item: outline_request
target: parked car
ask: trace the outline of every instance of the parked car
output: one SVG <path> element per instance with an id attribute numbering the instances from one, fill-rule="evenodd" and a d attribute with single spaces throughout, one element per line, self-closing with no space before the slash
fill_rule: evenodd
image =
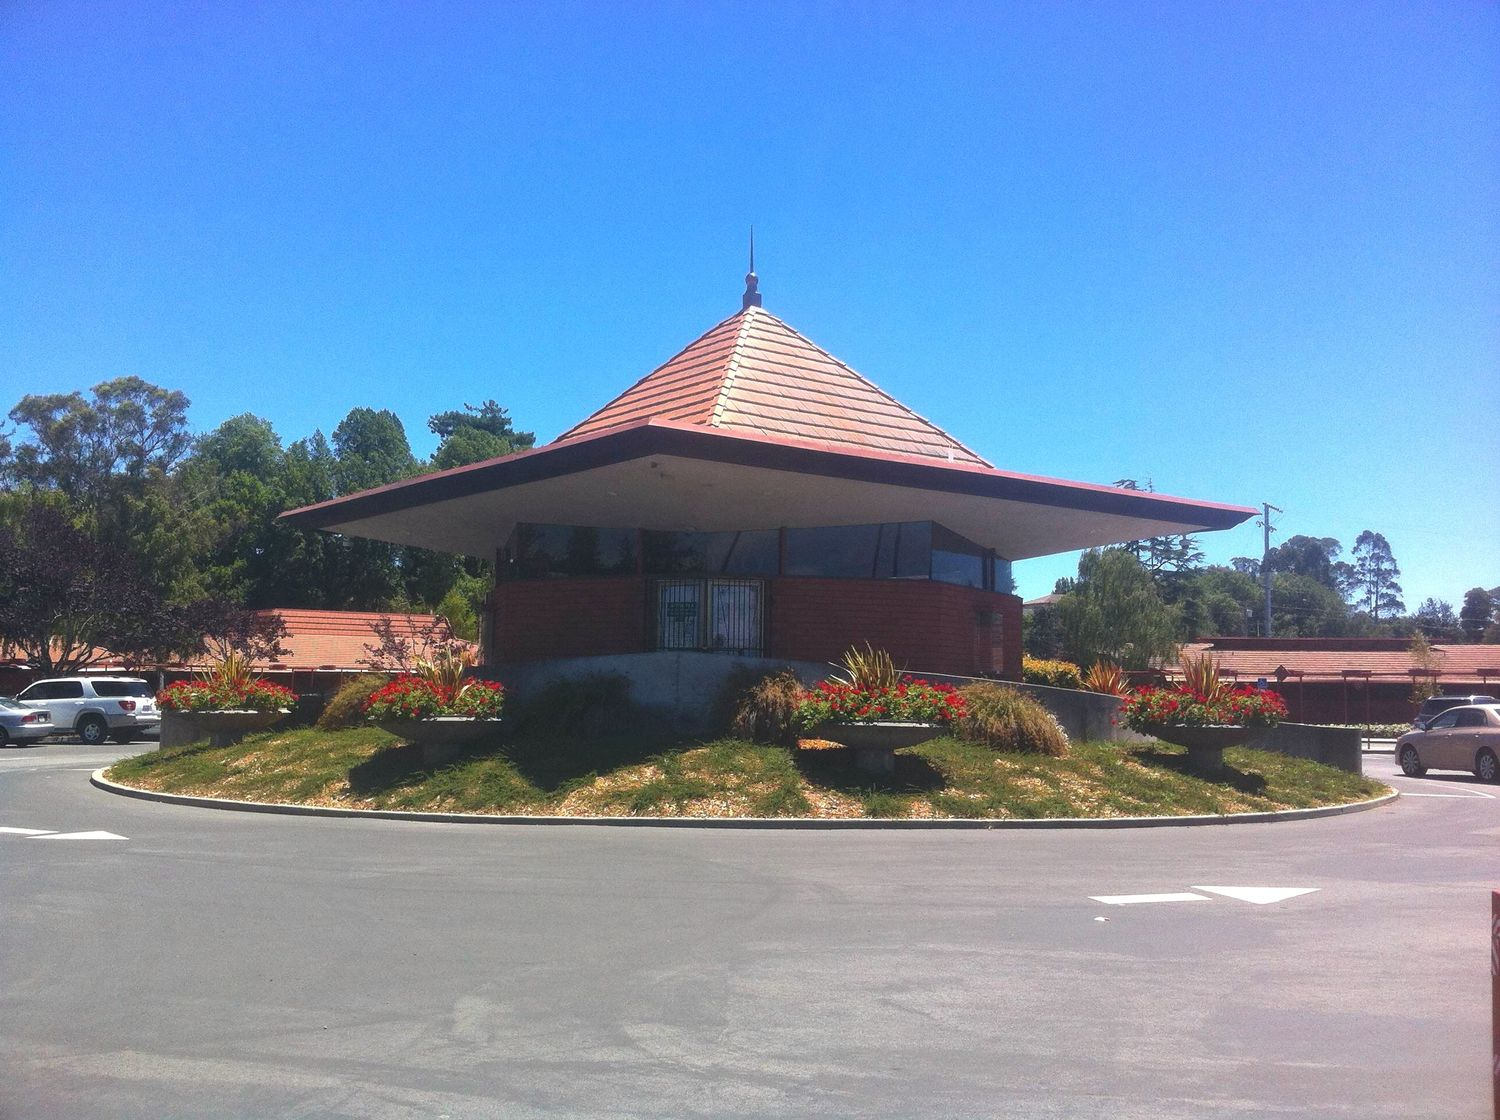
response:
<path id="1" fill-rule="evenodd" d="M 108 676 L 77 676 L 36 681 L 17 695 L 16 702 L 29 708 L 50 710 L 54 733 L 74 732 L 86 744 L 99 745 L 109 737 L 120 743 L 160 732 L 160 716 L 151 686 L 143 678 Z"/>
<path id="2" fill-rule="evenodd" d="M 0 748 L 13 743 L 20 744 L 36 742 L 54 732 L 49 710 L 24 706 L 11 699 L 0 698 Z"/>
<path id="3" fill-rule="evenodd" d="M 1500 698 L 1487 695 L 1465 695 L 1461 696 L 1432 696 L 1423 701 L 1412 725 L 1419 730 L 1425 728 L 1432 719 L 1441 713 L 1455 707 L 1468 705 L 1500 703 Z"/>
<path id="4" fill-rule="evenodd" d="M 1404 774 L 1414 777 L 1422 776 L 1428 769 L 1469 770 L 1482 781 L 1493 782 L 1500 780 L 1500 711 L 1500 702 L 1454 707 L 1433 717 L 1426 728 L 1406 733 L 1396 740 L 1395 756 Z"/>

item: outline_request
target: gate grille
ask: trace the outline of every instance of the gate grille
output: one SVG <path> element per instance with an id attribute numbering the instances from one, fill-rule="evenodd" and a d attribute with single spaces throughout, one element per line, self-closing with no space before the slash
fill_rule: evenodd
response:
<path id="1" fill-rule="evenodd" d="M 754 656 L 762 655 L 764 644 L 764 581 L 741 579 L 664 579 L 654 581 L 656 648 L 696 650 Z"/>

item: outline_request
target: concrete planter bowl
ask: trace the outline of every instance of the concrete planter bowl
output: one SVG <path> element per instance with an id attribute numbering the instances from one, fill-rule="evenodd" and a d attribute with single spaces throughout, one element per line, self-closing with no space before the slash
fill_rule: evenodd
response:
<path id="1" fill-rule="evenodd" d="M 854 751 L 857 769 L 867 773 L 889 776 L 894 772 L 894 752 L 898 749 L 915 745 L 943 735 L 947 729 L 944 724 L 921 722 L 830 722 L 821 725 L 811 732 L 811 736 L 838 743 Z"/>
<path id="2" fill-rule="evenodd" d="M 1143 729 L 1144 732 L 1162 741 L 1182 746 L 1187 749 L 1189 764 L 1193 769 L 1209 774 L 1220 773 L 1224 770 L 1223 751 L 1227 748 L 1242 745 L 1248 741 L 1254 729 L 1245 726 L 1229 725 L 1187 725 L 1153 724 Z"/>
<path id="3" fill-rule="evenodd" d="M 185 711 L 167 710 L 162 713 L 161 746 L 174 746 L 207 738 L 211 748 L 227 747 L 239 742 L 247 734 L 263 730 L 273 725 L 288 714 L 287 710 L 258 711 L 254 710 L 221 710 Z"/>
<path id="4" fill-rule="evenodd" d="M 424 765 L 433 766 L 452 760 L 463 747 L 497 730 L 503 722 L 501 718 L 485 719 L 461 716 L 438 716 L 424 719 L 388 719 L 375 721 L 375 725 L 384 731 L 421 747 Z"/>

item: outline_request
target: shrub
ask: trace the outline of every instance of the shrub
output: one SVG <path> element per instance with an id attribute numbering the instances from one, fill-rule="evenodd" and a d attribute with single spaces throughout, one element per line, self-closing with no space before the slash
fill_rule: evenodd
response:
<path id="1" fill-rule="evenodd" d="M 622 675 L 601 673 L 553 680 L 540 687 L 518 705 L 517 734 L 565 738 L 602 735 L 639 730 L 648 720 L 645 712 L 630 697 L 630 681 Z"/>
<path id="2" fill-rule="evenodd" d="M 1023 656 L 1022 678 L 1026 683 L 1058 688 L 1077 689 L 1082 688 L 1082 673 L 1079 666 L 1064 660 L 1046 659 Z"/>
<path id="3" fill-rule="evenodd" d="M 812 730 L 826 722 L 923 722 L 954 723 L 965 716 L 965 701 L 953 686 L 916 679 L 903 679 L 893 686 L 884 688 L 861 687 L 834 680 L 821 681 L 814 689 L 801 691 L 795 717 L 799 729 Z"/>
<path id="4" fill-rule="evenodd" d="M 794 671 L 787 669 L 774 673 L 761 675 L 745 687 L 742 680 L 730 679 L 729 686 L 740 685 L 728 713 L 727 726 L 733 734 L 757 743 L 792 745 L 796 742 L 798 728 L 795 717 L 800 700 L 805 688 Z"/>
<path id="5" fill-rule="evenodd" d="M 319 730 L 341 730 L 360 726 L 365 723 L 364 704 L 369 696 L 389 683 L 390 677 L 380 674 L 362 674 L 345 682 L 327 702 L 315 725 Z"/>
<path id="6" fill-rule="evenodd" d="M 1069 746 L 1068 737 L 1053 715 L 1038 701 L 1014 688 L 991 683 L 978 683 L 964 687 L 961 693 L 967 708 L 967 715 L 957 722 L 956 729 L 962 738 L 988 746 L 998 751 L 1042 754 L 1057 757 L 1066 756 Z"/>

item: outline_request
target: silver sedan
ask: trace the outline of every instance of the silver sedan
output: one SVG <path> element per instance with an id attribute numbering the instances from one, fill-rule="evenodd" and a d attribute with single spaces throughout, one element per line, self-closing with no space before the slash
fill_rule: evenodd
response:
<path id="1" fill-rule="evenodd" d="M 1416 777 L 1425 774 L 1428 769 L 1462 770 L 1471 772 L 1482 781 L 1493 782 L 1500 780 L 1500 711 L 1500 704 L 1478 704 L 1450 708 L 1432 719 L 1425 728 L 1406 733 L 1396 740 L 1395 757 L 1405 775 Z"/>
<path id="2" fill-rule="evenodd" d="M 20 705 L 9 699 L 0 698 L 0 748 L 12 743 L 21 744 L 35 742 L 54 732 L 50 712 Z"/>

